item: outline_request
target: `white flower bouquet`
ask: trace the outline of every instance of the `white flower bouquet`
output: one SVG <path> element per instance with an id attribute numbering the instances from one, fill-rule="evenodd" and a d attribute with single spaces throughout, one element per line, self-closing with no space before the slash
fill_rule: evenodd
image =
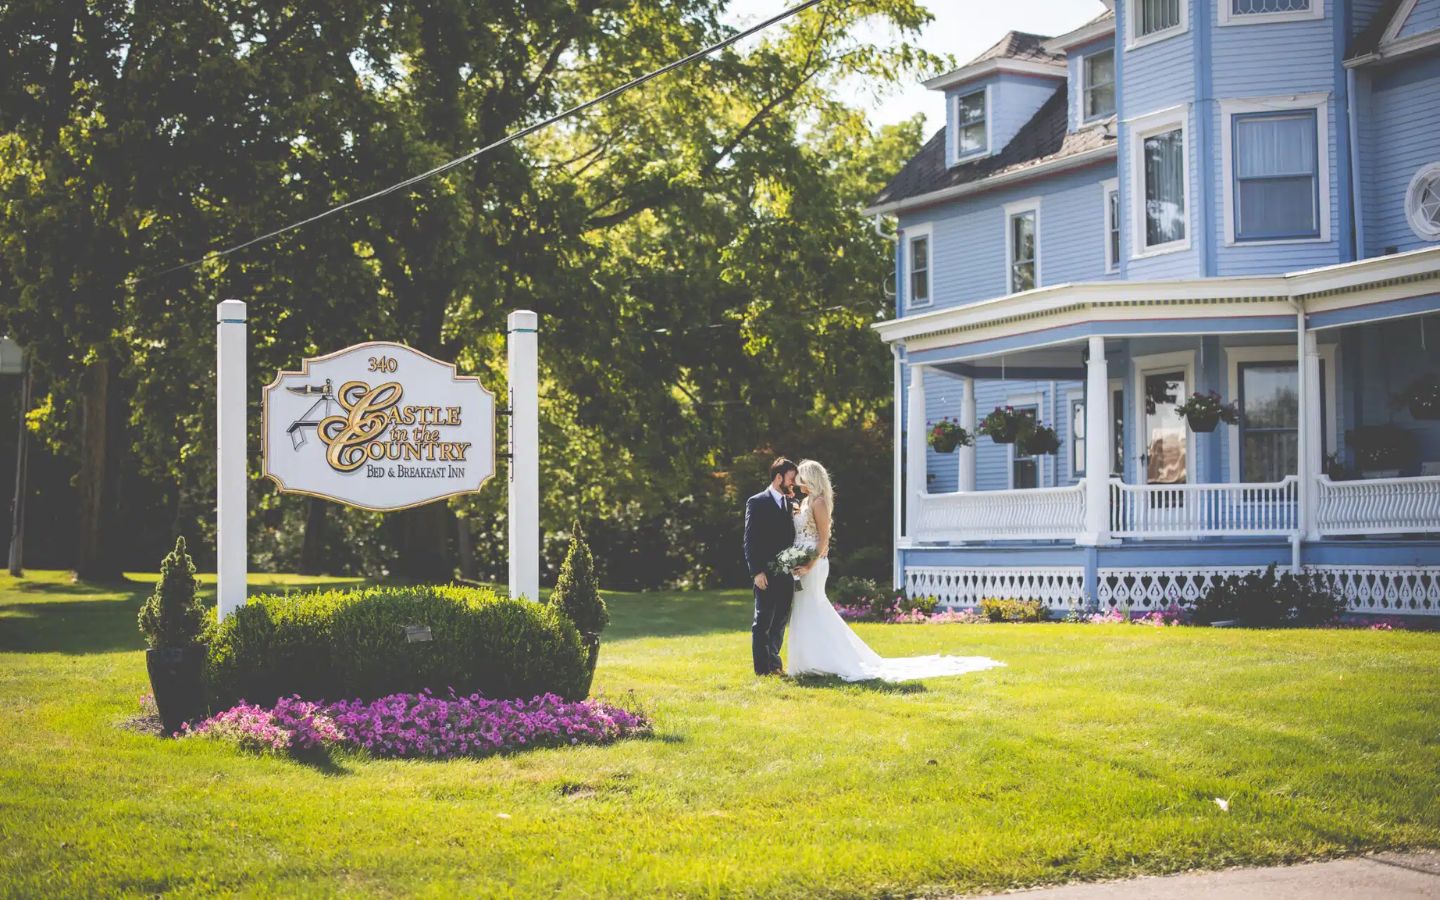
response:
<path id="1" fill-rule="evenodd" d="M 801 585 L 800 578 L 794 574 L 795 569 L 809 564 L 817 559 L 819 553 L 813 548 L 798 546 L 793 546 L 780 552 L 768 567 L 771 574 L 778 576 L 786 573 L 793 577 L 795 590 L 799 590 Z"/>

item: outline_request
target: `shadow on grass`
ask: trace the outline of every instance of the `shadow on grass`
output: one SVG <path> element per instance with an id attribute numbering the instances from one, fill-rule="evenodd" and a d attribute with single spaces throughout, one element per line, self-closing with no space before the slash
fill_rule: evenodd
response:
<path id="1" fill-rule="evenodd" d="M 50 601 L 0 605 L 0 652 L 85 654 L 104 653 L 143 649 L 144 641 L 138 630 L 137 617 L 143 594 L 137 593 L 127 598 L 111 599 Z"/>
<path id="2" fill-rule="evenodd" d="M 837 688 L 862 690 L 885 694 L 913 694 L 926 692 L 927 688 L 921 682 L 890 682 L 879 679 L 849 682 L 835 676 L 826 676 L 804 675 L 790 679 L 790 683 L 798 687 L 811 689 L 816 688 Z"/>
<path id="3" fill-rule="evenodd" d="M 604 635 L 606 641 L 646 638 L 695 636 L 725 632 L 748 632 L 753 614 L 753 598 L 750 593 L 741 591 L 696 591 L 692 592 L 660 592 L 625 594 L 606 594 L 605 599 L 611 614 L 611 622 Z"/>

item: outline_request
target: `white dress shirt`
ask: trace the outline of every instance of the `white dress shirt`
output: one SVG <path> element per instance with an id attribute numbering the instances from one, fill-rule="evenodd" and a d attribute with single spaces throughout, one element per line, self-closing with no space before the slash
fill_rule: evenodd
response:
<path id="1" fill-rule="evenodd" d="M 775 489 L 773 485 L 767 489 L 769 494 L 774 498 L 778 506 L 783 510 L 787 509 L 786 499 L 782 493 Z"/>

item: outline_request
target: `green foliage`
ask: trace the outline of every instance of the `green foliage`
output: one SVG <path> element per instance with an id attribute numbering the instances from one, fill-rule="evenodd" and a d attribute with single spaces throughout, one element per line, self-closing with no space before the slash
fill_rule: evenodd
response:
<path id="1" fill-rule="evenodd" d="M 1346 610 L 1346 602 L 1317 575 L 1297 575 L 1289 571 L 1277 572 L 1277 567 L 1272 563 L 1265 571 L 1229 576 L 1215 584 L 1197 601 L 1194 612 L 1196 621 L 1203 623 L 1232 620 L 1249 627 L 1311 627 L 1330 623 Z"/>
<path id="2" fill-rule="evenodd" d="M 186 549 L 185 538 L 177 537 L 173 551 L 163 559 L 159 579 L 152 593 L 141 607 L 138 618 L 139 628 L 151 648 L 169 648 L 190 646 L 198 642 L 205 626 L 206 611 L 196 598 L 195 567 Z"/>
<path id="3" fill-rule="evenodd" d="M 939 605 L 939 598 L 932 595 L 918 595 L 913 597 L 902 596 L 899 603 L 900 611 L 908 613 L 918 611 L 926 615 L 931 615 L 936 611 Z"/>
<path id="4" fill-rule="evenodd" d="M 558 579 L 547 602 L 574 623 L 582 634 L 599 635 L 609 622 L 609 614 L 605 602 L 600 595 L 591 554 L 578 521 L 573 524 L 570 545 Z"/>
<path id="5" fill-rule="evenodd" d="M 979 611 L 991 622 L 1039 622 L 1048 619 L 1048 612 L 1043 602 L 1039 600 L 1028 600 L 1005 598 L 982 598 Z"/>
<path id="6" fill-rule="evenodd" d="M 394 692 L 450 689 L 497 698 L 530 697 L 551 691 L 569 699 L 583 699 L 589 678 L 579 632 L 554 609 L 529 601 L 508 599 L 486 589 L 446 586 L 413 586 L 258 596 L 212 629 L 207 676 L 211 697 L 218 708 L 242 699 L 266 704 L 283 695 L 298 694 L 309 699 L 371 699 Z M 410 642 L 406 626 L 428 626 L 431 640 Z"/>

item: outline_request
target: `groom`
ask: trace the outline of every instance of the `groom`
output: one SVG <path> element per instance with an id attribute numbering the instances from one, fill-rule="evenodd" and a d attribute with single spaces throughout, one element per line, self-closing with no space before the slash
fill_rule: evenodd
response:
<path id="1" fill-rule="evenodd" d="M 752 630 L 752 651 L 756 675 L 779 675 L 784 673 L 780 652 L 790 615 L 793 596 L 793 580 L 785 576 L 772 577 L 766 569 L 779 553 L 793 545 L 795 534 L 793 517 L 794 491 L 797 465 L 782 456 L 770 466 L 770 486 L 747 500 L 744 524 L 744 556 L 753 582 L 755 602 Z"/>

